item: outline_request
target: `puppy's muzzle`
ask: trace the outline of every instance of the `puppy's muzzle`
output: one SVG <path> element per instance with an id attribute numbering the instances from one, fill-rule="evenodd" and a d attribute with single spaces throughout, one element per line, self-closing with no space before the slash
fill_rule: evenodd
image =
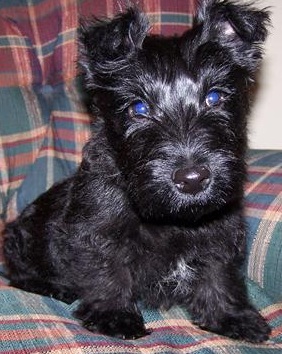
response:
<path id="1" fill-rule="evenodd" d="M 188 167 L 174 170 L 172 174 L 172 179 L 176 186 L 181 192 L 194 195 L 206 189 L 210 183 L 211 179 L 211 172 L 207 167 L 203 166 L 195 166 L 191 167 Z"/>

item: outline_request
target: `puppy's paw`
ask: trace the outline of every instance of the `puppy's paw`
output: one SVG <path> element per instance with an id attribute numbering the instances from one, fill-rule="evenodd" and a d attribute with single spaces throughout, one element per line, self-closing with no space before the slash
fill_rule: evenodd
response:
<path id="1" fill-rule="evenodd" d="M 268 340 L 271 330 L 269 326 L 264 319 L 256 310 L 252 309 L 247 309 L 239 313 L 231 315 L 225 316 L 224 320 L 222 320 L 218 326 L 200 326 L 201 328 L 209 330 L 226 336 L 234 339 L 243 340 L 254 343 L 259 343 Z"/>
<path id="2" fill-rule="evenodd" d="M 268 340 L 271 330 L 263 317 L 259 313 L 254 310 L 245 310 L 243 313 L 235 317 L 227 317 L 224 322 L 222 326 L 225 335 L 232 338 L 244 340 L 255 343 L 259 343 Z"/>
<path id="3" fill-rule="evenodd" d="M 151 331 L 146 329 L 142 317 L 139 315 L 134 313 L 119 311 L 107 311 L 103 312 L 96 312 L 90 315 L 87 319 L 83 320 L 83 326 L 89 330 L 93 332 L 98 332 L 107 335 L 123 339 L 136 339 L 147 335 L 151 333 Z"/>

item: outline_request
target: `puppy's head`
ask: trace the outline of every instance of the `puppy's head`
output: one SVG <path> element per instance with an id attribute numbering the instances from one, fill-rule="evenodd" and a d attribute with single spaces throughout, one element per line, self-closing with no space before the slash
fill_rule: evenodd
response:
<path id="1" fill-rule="evenodd" d="M 80 42 L 80 64 L 84 72 L 85 82 L 91 96 L 93 110 L 103 118 L 108 142 L 116 152 L 117 163 L 126 181 L 128 194 L 133 205 L 142 217 L 148 219 L 200 217 L 241 199 L 245 170 L 244 155 L 246 147 L 246 118 L 249 108 L 248 89 L 262 56 L 261 45 L 266 37 L 269 18 L 266 11 L 229 1 L 205 0 L 197 13 L 195 27 L 181 36 L 167 38 L 148 35 L 149 23 L 147 17 L 134 7 L 111 20 L 101 21 L 95 20 L 82 25 L 79 32 Z"/>

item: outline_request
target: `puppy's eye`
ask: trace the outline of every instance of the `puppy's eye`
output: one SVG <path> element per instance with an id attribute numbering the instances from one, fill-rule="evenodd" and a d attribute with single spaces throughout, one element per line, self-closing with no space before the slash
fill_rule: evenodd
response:
<path id="1" fill-rule="evenodd" d="M 216 106 L 220 104 L 222 100 L 222 95 L 220 91 L 216 90 L 211 90 L 207 95 L 205 99 L 205 102 L 208 107 L 212 107 Z"/>
<path id="2" fill-rule="evenodd" d="M 149 117 L 150 111 L 149 107 L 146 102 L 140 101 L 135 101 L 129 108 L 129 115 L 134 118 L 135 117 Z"/>

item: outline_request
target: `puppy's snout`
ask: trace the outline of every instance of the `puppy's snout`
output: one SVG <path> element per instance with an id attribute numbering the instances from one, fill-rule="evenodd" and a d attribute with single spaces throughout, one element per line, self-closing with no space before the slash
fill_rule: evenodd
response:
<path id="1" fill-rule="evenodd" d="M 172 175 L 172 179 L 176 186 L 181 192 L 190 194 L 195 195 L 200 192 L 206 189 L 210 182 L 211 178 L 211 174 L 209 169 L 205 166 L 195 166 L 191 167 L 188 167 L 174 170 Z"/>

